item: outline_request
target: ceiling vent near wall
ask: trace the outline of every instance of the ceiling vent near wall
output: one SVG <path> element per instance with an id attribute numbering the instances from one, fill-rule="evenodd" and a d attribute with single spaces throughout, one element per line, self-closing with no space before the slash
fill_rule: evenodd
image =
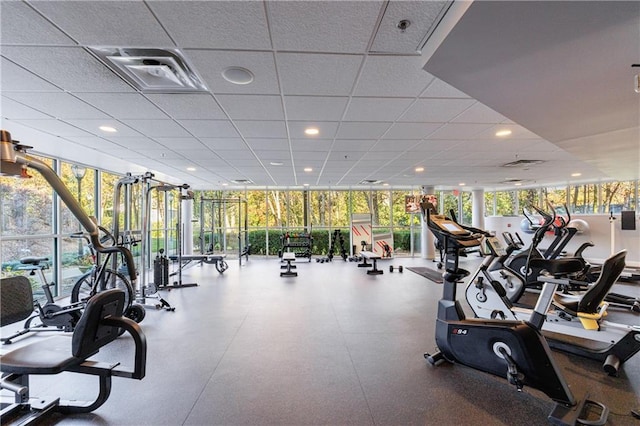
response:
<path id="1" fill-rule="evenodd" d="M 522 160 L 518 160 L 511 162 L 503 164 L 502 167 L 509 167 L 513 168 L 524 167 L 535 165 L 539 165 L 545 162 L 542 160 L 534 160 L 520 159 Z"/>
<path id="2" fill-rule="evenodd" d="M 247 179 L 236 179 L 231 181 L 232 182 L 236 184 L 243 185 L 249 185 L 254 183 L 251 180 Z"/>
<path id="3" fill-rule="evenodd" d="M 186 59 L 178 49 L 136 48 L 102 47 L 89 47 L 90 51 L 96 55 L 111 69 L 117 74 L 143 92 L 165 93 L 188 92 L 207 92 L 208 90 L 202 80 L 188 63 Z"/>
<path id="4" fill-rule="evenodd" d="M 372 185 L 381 184 L 382 182 L 381 180 L 367 179 L 366 179 L 359 182 L 360 185 Z"/>

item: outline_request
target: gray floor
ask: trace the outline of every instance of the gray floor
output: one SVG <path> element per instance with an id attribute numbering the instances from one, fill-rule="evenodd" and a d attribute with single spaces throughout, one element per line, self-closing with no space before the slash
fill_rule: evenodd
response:
<path id="1" fill-rule="evenodd" d="M 218 274 L 212 265 L 196 266 L 185 271 L 183 282 L 197 282 L 200 286 L 163 292 L 163 296 L 177 309 L 173 312 L 149 310 L 142 325 L 148 340 L 147 376 L 141 381 L 114 378 L 112 397 L 93 414 L 52 418 L 49 424 L 160 425 L 318 425 L 405 425 L 416 424 L 521 425 L 544 424 L 554 404 L 540 392 L 527 388 L 520 394 L 504 380 L 457 365 L 429 366 L 422 353 L 433 350 L 436 306 L 443 287 L 409 271 L 389 273 L 387 265 L 434 266 L 422 259 L 403 259 L 381 262 L 385 275 L 369 276 L 354 263 L 336 261 L 332 263 L 298 262 L 298 278 L 280 278 L 278 260 L 252 259 L 242 268 L 233 260 L 225 274 Z M 574 392 L 589 390 L 591 397 L 610 406 L 610 425 L 640 425 L 640 421 L 630 418 L 630 410 L 640 406 L 640 355 L 627 362 L 618 378 L 607 377 L 596 362 L 558 353 L 554 354 Z M 65 374 L 52 378 L 37 378 L 32 382 L 33 393 L 82 399 L 96 391 L 95 379 Z M 121 340 L 99 354 L 100 359 L 121 359 L 125 365 L 131 357 Z M 466 267 L 472 269 L 478 258 L 468 258 Z M 638 316 L 630 316 L 628 320 L 638 322 Z M 630 289 L 637 294 L 639 286 Z"/>

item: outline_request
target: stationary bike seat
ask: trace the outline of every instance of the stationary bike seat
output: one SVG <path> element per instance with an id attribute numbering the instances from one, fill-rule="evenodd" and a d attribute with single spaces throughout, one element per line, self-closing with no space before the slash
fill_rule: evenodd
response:
<path id="1" fill-rule="evenodd" d="M 580 271 L 584 268 L 584 263 L 581 259 L 575 258 L 551 259 L 535 258 L 530 260 L 530 267 L 535 268 L 544 269 L 554 276 L 560 276 L 575 273 Z"/>
<path id="2" fill-rule="evenodd" d="M 27 265 L 38 265 L 42 262 L 46 262 L 50 259 L 47 257 L 25 257 L 20 259 L 20 263 Z"/>

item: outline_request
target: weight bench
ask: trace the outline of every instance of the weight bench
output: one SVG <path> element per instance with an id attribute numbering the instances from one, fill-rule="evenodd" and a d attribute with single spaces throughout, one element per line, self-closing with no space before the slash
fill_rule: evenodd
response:
<path id="1" fill-rule="evenodd" d="M 228 265 L 224 259 L 226 258 L 226 254 L 217 255 L 207 254 L 200 255 L 182 255 L 180 260 L 177 255 L 168 256 L 169 259 L 174 262 L 181 260 L 181 268 L 185 268 L 193 262 L 200 263 L 214 264 L 218 272 L 222 273 L 228 269 Z"/>
<path id="2" fill-rule="evenodd" d="M 360 255 L 362 258 L 362 263 L 358 264 L 358 267 L 372 267 L 372 269 L 367 271 L 367 274 L 372 275 L 376 275 L 383 274 L 383 271 L 377 268 L 377 260 L 381 259 L 381 256 L 371 251 L 360 251 Z M 372 260 L 372 264 L 366 260 Z"/>
<path id="3" fill-rule="evenodd" d="M 40 339 L 0 356 L 0 370 L 2 374 L 0 381 L 0 388 L 13 392 L 14 399 L 12 404 L 3 404 L 0 413 L 0 423 L 5 424 L 16 422 L 23 424 L 34 422 L 48 413 L 57 412 L 65 414 L 88 413 L 98 408 L 106 402 L 111 392 L 111 380 L 113 376 L 134 379 L 141 379 L 145 377 L 147 347 L 145 337 L 140 327 L 133 321 L 122 316 L 125 296 L 121 289 L 111 289 L 99 293 L 90 298 L 72 336 L 66 334 Z M 93 402 L 71 401 L 62 401 L 58 398 L 34 398 L 29 396 L 29 375 L 55 375 L 64 372 L 71 372 L 99 376 L 99 393 Z M 23 320 L 25 314 L 33 309 L 32 300 L 24 295 L 31 294 L 31 284 L 24 275 L 0 280 L 0 295 L 2 299 L 2 311 L 0 315 L 0 327 Z M 120 361 L 109 363 L 90 360 L 101 348 L 115 340 L 124 330 L 131 335 L 135 349 L 133 371 L 119 368 Z"/>
<path id="4" fill-rule="evenodd" d="M 294 277 L 298 275 L 298 273 L 292 270 L 298 268 L 294 265 L 292 265 L 292 262 L 295 262 L 295 252 L 283 252 L 282 255 L 282 261 L 286 261 L 286 265 L 281 265 L 281 269 L 285 269 L 286 270 L 280 273 L 281 277 L 285 276 L 290 277 Z"/>

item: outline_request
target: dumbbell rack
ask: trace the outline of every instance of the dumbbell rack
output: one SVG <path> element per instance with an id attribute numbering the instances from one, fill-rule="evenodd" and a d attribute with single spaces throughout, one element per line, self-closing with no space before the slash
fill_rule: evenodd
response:
<path id="1" fill-rule="evenodd" d="M 282 250 L 279 257 L 282 257 L 282 253 L 287 252 L 294 252 L 296 257 L 307 258 L 311 261 L 311 254 L 313 239 L 310 233 L 291 233 L 287 232 L 281 236 Z"/>

